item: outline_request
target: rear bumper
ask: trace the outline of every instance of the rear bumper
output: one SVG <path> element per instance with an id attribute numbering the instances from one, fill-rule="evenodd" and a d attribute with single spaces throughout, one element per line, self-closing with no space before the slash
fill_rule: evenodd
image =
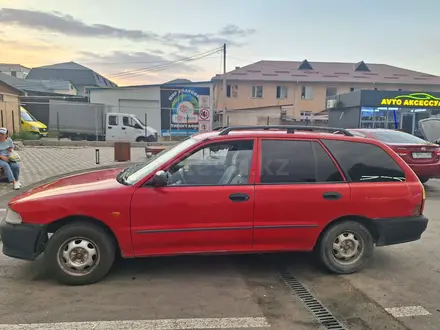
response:
<path id="1" fill-rule="evenodd" d="M 437 164 L 408 164 L 411 168 L 417 175 L 421 177 L 436 178 L 440 178 L 440 163 L 435 163 Z"/>
<path id="2" fill-rule="evenodd" d="M 33 224 L 10 224 L 3 221 L 0 225 L 0 233 L 3 244 L 3 254 L 10 257 L 26 260 L 35 260 L 43 251 L 48 238 L 46 226 Z"/>
<path id="3" fill-rule="evenodd" d="M 422 215 L 420 216 L 416 216 L 396 218 L 373 219 L 378 230 L 379 237 L 376 243 L 376 246 L 384 246 L 409 242 L 417 240 L 421 238 L 421 236 L 427 227 L 428 219 Z"/>

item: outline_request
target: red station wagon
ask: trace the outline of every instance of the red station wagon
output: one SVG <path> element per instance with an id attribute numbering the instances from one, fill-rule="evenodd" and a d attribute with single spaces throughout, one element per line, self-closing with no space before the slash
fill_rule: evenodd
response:
<path id="1" fill-rule="evenodd" d="M 388 145 L 404 160 L 405 160 L 417 175 L 422 183 L 426 182 L 431 178 L 440 178 L 440 146 L 405 132 L 387 129 L 350 129 L 349 131 L 353 134 L 359 136 L 376 139 Z"/>
<path id="2" fill-rule="evenodd" d="M 285 251 L 315 251 L 324 265 L 333 273 L 346 274 L 360 270 L 371 257 L 374 247 L 419 240 L 429 221 L 422 215 L 425 198 L 424 188 L 410 167 L 389 147 L 379 141 L 352 136 L 347 130 L 317 127 L 285 126 L 229 127 L 193 136 L 144 163 L 123 169 L 103 170 L 67 177 L 33 189 L 11 200 L 0 228 L 4 255 L 32 261 L 43 252 L 46 263 L 55 278 L 64 284 L 81 285 L 97 282 L 108 273 L 118 253 L 124 258 L 203 253 L 255 253 Z"/>

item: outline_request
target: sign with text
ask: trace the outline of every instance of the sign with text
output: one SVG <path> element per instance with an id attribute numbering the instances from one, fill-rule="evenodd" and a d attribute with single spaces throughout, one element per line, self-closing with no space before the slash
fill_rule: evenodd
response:
<path id="1" fill-rule="evenodd" d="M 203 115 L 205 116 L 210 113 L 210 87 L 183 87 L 163 86 L 161 90 L 161 136 L 182 136 L 191 135 L 199 132 L 200 111 L 203 109 Z"/>
<path id="2" fill-rule="evenodd" d="M 420 92 L 421 93 L 414 93 L 398 95 L 393 97 L 386 97 L 381 99 L 380 105 L 383 106 L 406 107 L 435 108 L 440 107 L 440 98 L 432 95 L 428 93 L 424 93 Z"/>

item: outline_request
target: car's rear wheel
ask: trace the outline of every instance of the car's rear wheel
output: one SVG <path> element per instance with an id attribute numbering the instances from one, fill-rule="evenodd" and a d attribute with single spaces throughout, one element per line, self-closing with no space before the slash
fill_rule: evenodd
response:
<path id="1" fill-rule="evenodd" d="M 330 226 L 322 235 L 319 241 L 317 252 L 322 263 L 327 269 L 334 273 L 341 274 L 348 274 L 356 272 L 363 268 L 365 264 L 369 261 L 373 253 L 374 247 L 374 240 L 372 235 L 366 227 L 355 221 L 343 221 Z"/>
<path id="2" fill-rule="evenodd" d="M 429 177 L 425 177 L 421 176 L 423 177 L 419 177 L 419 179 L 423 185 L 425 183 L 430 179 Z"/>
<path id="3" fill-rule="evenodd" d="M 105 229 L 93 224 L 85 222 L 76 222 L 66 225 L 57 230 L 50 239 L 46 247 L 44 257 L 48 268 L 55 279 L 64 284 L 71 285 L 85 285 L 97 282 L 107 275 L 113 264 L 115 255 L 115 244 L 111 236 L 107 233 Z"/>

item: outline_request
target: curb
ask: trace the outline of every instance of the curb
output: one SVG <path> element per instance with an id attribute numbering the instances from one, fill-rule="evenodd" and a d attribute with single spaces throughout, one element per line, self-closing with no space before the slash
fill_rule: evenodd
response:
<path id="1" fill-rule="evenodd" d="M 56 180 L 62 178 L 74 175 L 81 174 L 94 171 L 117 168 L 122 168 L 130 166 L 139 163 L 137 162 L 120 162 L 122 163 L 101 166 L 78 170 L 53 176 L 39 181 L 29 185 L 23 186 L 23 189 L 18 190 L 14 190 L 10 192 L 0 196 L 0 202 L 3 202 L 5 200 L 9 201 L 12 198 L 38 186 L 43 185 Z"/>

